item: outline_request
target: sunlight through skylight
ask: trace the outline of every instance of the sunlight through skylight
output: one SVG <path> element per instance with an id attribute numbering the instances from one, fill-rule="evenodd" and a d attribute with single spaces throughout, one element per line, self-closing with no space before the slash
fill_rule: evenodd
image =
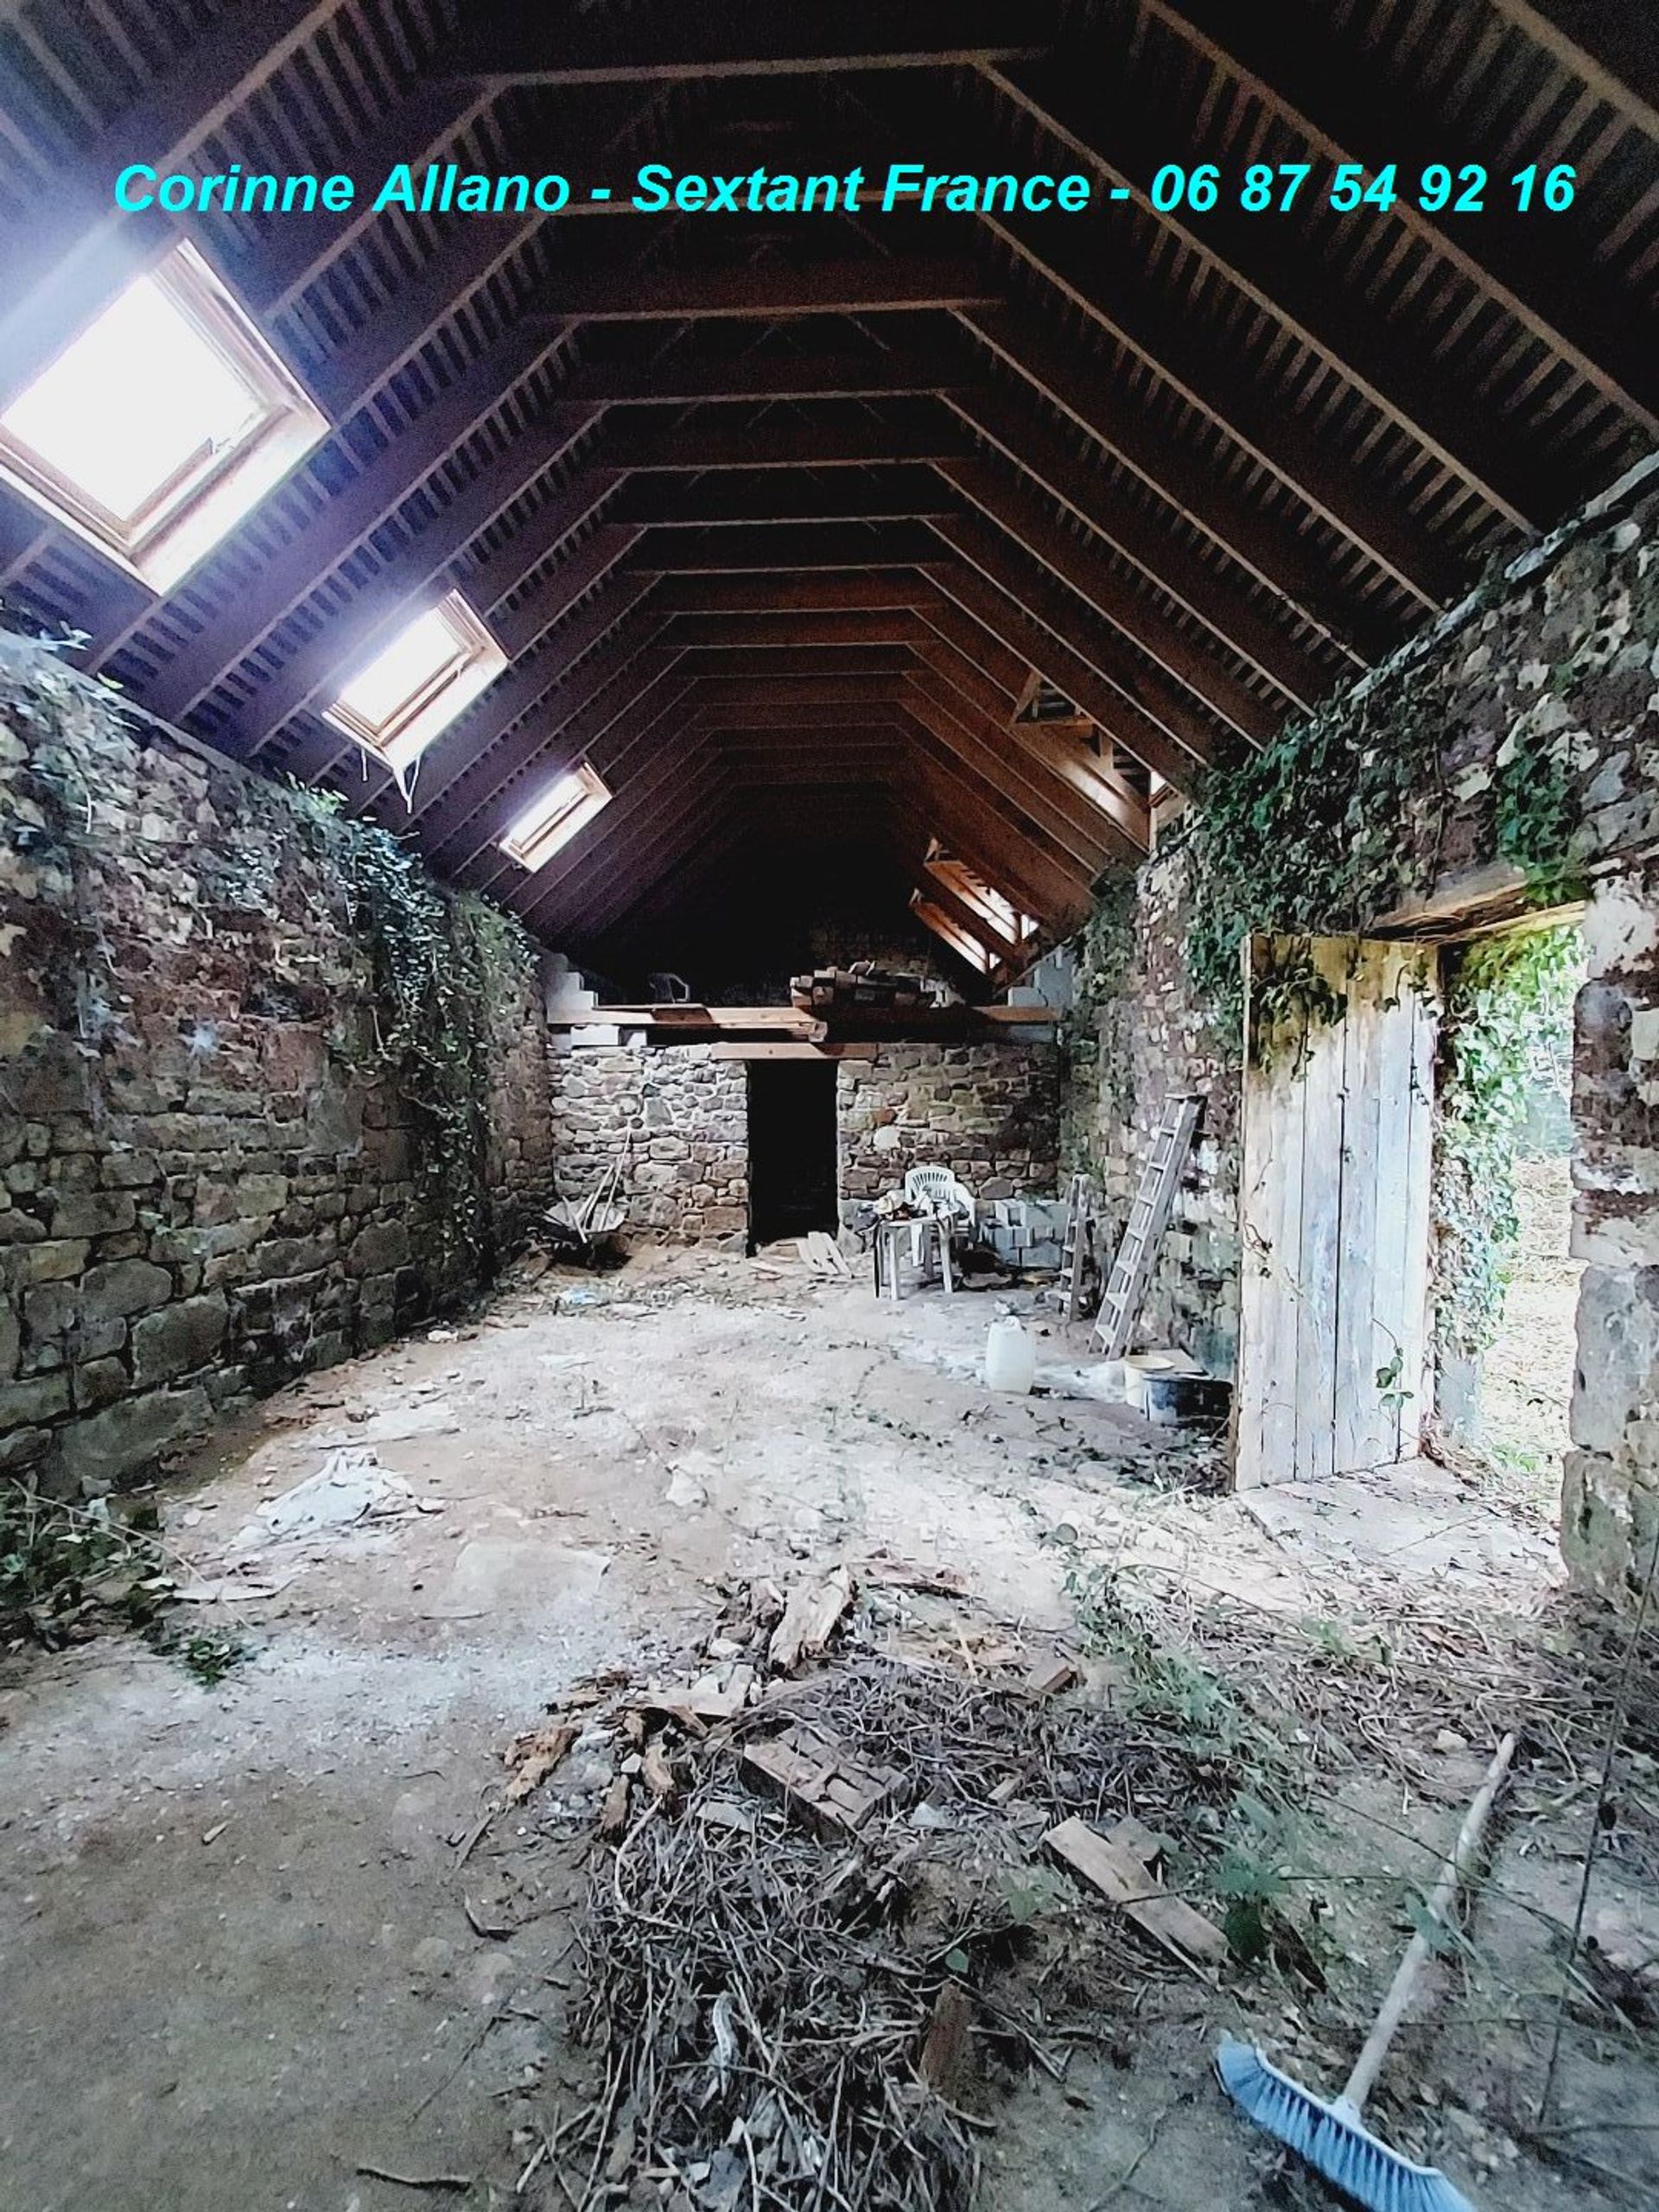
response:
<path id="1" fill-rule="evenodd" d="M 609 803 L 611 792 L 595 771 L 585 765 L 563 776 L 522 811 L 500 840 L 501 849 L 524 867 L 532 871 L 543 866 Z"/>
<path id="2" fill-rule="evenodd" d="M 461 594 L 451 592 L 439 603 L 411 618 L 340 690 L 328 710 L 328 718 L 396 771 L 402 786 L 418 756 L 498 675 L 507 663 L 495 639 Z"/>
<path id="3" fill-rule="evenodd" d="M 409 702 L 419 696 L 463 656 L 462 648 L 444 608 L 438 606 L 416 620 L 341 690 L 338 702 L 376 729 L 389 724 Z"/>
<path id="4" fill-rule="evenodd" d="M 156 591 L 167 592 L 220 542 L 327 433 L 327 421 L 232 296 L 193 246 L 183 243 L 136 278 L 0 413 L 0 479 Z"/>
<path id="5" fill-rule="evenodd" d="M 138 278 L 0 417 L 8 430 L 122 522 L 130 522 L 200 454 L 232 447 L 252 428 L 264 410 L 261 398 L 151 276 Z"/>

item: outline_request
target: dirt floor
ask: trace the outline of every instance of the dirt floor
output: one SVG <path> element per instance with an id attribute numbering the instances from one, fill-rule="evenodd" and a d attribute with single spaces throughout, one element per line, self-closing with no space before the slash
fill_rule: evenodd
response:
<path id="1" fill-rule="evenodd" d="M 1653 1669 L 1645 1663 L 1586 1923 L 1594 1941 L 1568 1982 L 1561 2063 L 1544 2121 L 1537 2120 L 1618 1644 L 1562 1595 L 1545 1519 L 1425 1462 L 1332 1486 L 1218 1496 L 1214 1450 L 1084 1394 L 1091 1377 L 1027 1291 L 1013 1296 L 1039 1338 L 1039 1391 L 994 1396 L 978 1378 L 990 1295 L 874 1303 L 864 1283 L 812 1277 L 789 1249 L 760 1258 L 646 1255 L 608 1278 L 554 1272 L 506 1291 L 486 1315 L 308 1380 L 166 1492 L 167 1536 L 196 1577 L 190 1619 L 240 1622 L 251 1656 L 213 1689 L 124 1636 L 0 1656 L 0 2208 L 13 2212 L 388 2212 L 413 2204 L 726 2206 L 961 2202 L 914 2176 L 898 2191 L 785 2184 L 785 2158 L 823 2160 L 823 2131 L 743 2086 L 782 2062 L 746 2011 L 804 1882 L 819 1900 L 880 1874 L 864 1916 L 830 1929 L 825 2029 L 803 2047 L 846 2070 L 878 2054 L 892 2128 L 978 2160 L 993 2209 L 1328 2203 L 1236 2114 L 1211 2073 L 1218 2032 L 1240 2031 L 1325 2094 L 1338 2088 L 1499 1732 L 1523 1731 L 1487 1882 L 1461 1948 L 1440 1959 L 1375 2101 L 1376 2128 L 1507 2212 L 1655 2202 L 1659 1853 Z M 844 1564 L 861 1592 L 826 1661 L 787 1683 L 897 1772 L 887 1808 L 847 1853 L 804 1837 L 742 1785 L 724 1737 L 627 1717 L 640 1700 L 766 1656 L 755 1584 L 811 1582 Z M 1189 1971 L 1044 1855 L 1049 1821 L 1077 1808 L 1157 1829 L 1166 1877 L 1234 1941 L 1218 1976 Z M 622 2045 L 640 2032 L 711 2045 L 706 2082 L 677 2063 L 657 2086 L 723 2116 L 703 2158 L 666 2164 Z M 673 1961 L 707 1915 L 737 1929 L 751 1891 L 765 1908 L 725 1999 L 677 1989 Z M 947 1980 L 966 1988 L 975 2031 L 943 2103 L 918 2088 L 916 2024 Z M 569 1713 L 575 1737 L 537 1788 L 507 1795 L 512 1738 Z M 326 1466 L 324 1521 L 277 1533 L 285 1493 Z M 636 1765 L 622 1853 L 596 1833 L 626 1758 Z M 1022 1686 L 1058 1650 L 1077 1660 L 1078 1683 L 1046 1701 Z M 649 1762 L 660 1751 L 675 1795 L 657 1804 Z"/>

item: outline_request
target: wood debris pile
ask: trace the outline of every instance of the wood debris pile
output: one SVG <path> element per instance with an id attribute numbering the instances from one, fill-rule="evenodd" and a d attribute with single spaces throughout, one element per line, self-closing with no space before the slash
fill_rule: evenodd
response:
<path id="1" fill-rule="evenodd" d="M 791 1001 L 798 1008 L 820 1014 L 855 1008 L 906 1010 L 932 1003 L 932 995 L 919 975 L 878 968 L 868 961 L 860 961 L 847 968 L 823 968 L 791 978 Z"/>
<path id="2" fill-rule="evenodd" d="M 996 2094 L 1034 2065 L 1058 2076 L 1071 2044 L 1114 2037 L 1149 1978 L 1188 1972 L 1213 1979 L 1222 1940 L 1211 1923 L 1163 1886 L 1156 1866 L 1163 1840 L 1226 1797 L 1227 1783 L 1096 1694 L 1065 1695 L 1070 1665 L 975 1623 L 977 1662 L 959 1617 L 921 1659 L 877 1646 L 845 1566 L 785 1592 L 762 1583 L 709 1639 L 719 1665 L 682 1692 L 631 1693 L 621 1708 L 621 1764 L 603 1809 L 583 1929 L 583 2030 L 604 2063 L 604 2089 L 591 2108 L 561 2120 L 549 2158 L 566 2201 L 588 2211 L 649 2198 L 675 2212 L 734 2212 L 751 2205 L 919 2212 L 969 2202 Z M 868 1570 L 883 1610 L 896 1586 L 933 1590 L 924 1603 L 960 1615 L 955 1579 L 882 1559 Z"/>

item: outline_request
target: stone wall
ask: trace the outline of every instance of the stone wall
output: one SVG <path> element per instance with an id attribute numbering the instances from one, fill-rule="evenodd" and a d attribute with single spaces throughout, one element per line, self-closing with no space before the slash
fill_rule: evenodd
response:
<path id="1" fill-rule="evenodd" d="M 341 868 L 347 833 L 315 806 L 155 726 L 127 721 L 110 692 L 62 671 L 41 649 L 0 635 L 0 1469 L 32 1471 L 54 1488 L 94 1493 L 136 1478 L 238 1399 L 386 1338 L 480 1279 L 549 1194 L 550 1141 L 543 1027 L 531 972 L 513 969 L 500 1002 L 474 1009 L 486 1098 L 478 1168 L 484 1206 L 462 1250 L 429 1171 L 430 1132 L 378 1048 L 391 1017 Z"/>
<path id="2" fill-rule="evenodd" d="M 1119 990 L 1103 1003 L 1080 1008 L 1067 1022 L 1064 1167 L 1090 1173 L 1105 1198 L 1107 1260 L 1122 1232 L 1160 1117 L 1172 1093 L 1195 1090 L 1205 1102 L 1141 1310 L 1136 1342 L 1185 1350 L 1211 1374 L 1230 1377 L 1236 1362 L 1239 1307 L 1238 1135 L 1241 1084 L 1236 1055 L 1220 1034 L 1192 982 L 1183 957 L 1190 897 L 1185 852 L 1177 838 L 1141 870 L 1133 904 L 1122 915 L 1123 975 Z"/>
<path id="3" fill-rule="evenodd" d="M 627 1147 L 620 1193 L 631 1230 L 690 1242 L 747 1232 L 747 1072 L 742 1061 L 715 1059 L 709 1046 L 648 1046 L 642 1038 L 609 1046 L 557 1046 L 550 1054 L 553 1141 L 565 1195 L 579 1198 L 595 1189 L 621 1146 Z M 880 1046 L 874 1060 L 842 1059 L 836 1077 L 842 1198 L 852 1204 L 889 1189 L 912 1164 L 946 1164 L 987 1197 L 1053 1192 L 1057 1179 L 1058 1048 L 995 1042 L 971 1045 L 899 1044 Z"/>
<path id="4" fill-rule="evenodd" d="M 843 1199 L 850 1203 L 873 1198 L 900 1180 L 906 1169 L 917 1164 L 948 1166 L 981 1197 L 992 1198 L 1025 1193 L 1053 1194 L 1058 1176 L 1059 1058 L 1054 1045 L 995 1042 L 957 1045 L 923 1043 L 882 1046 L 873 1061 L 843 1059 L 837 1077 Z"/>
<path id="5" fill-rule="evenodd" d="M 1419 889 L 1389 913 L 1351 916 L 1346 925 L 1433 933 L 1471 914 L 1524 913 L 1529 896 L 1522 871 L 1500 858 L 1499 814 L 1515 800 L 1515 762 L 1561 780 L 1573 869 L 1586 887 L 1588 982 L 1577 1003 L 1573 1098 L 1575 1206 L 1573 1250 L 1586 1264 L 1563 1506 L 1562 1548 L 1579 1575 L 1613 1595 L 1629 1592 L 1644 1573 L 1659 1522 L 1659 498 L 1638 490 L 1560 534 L 1409 647 L 1378 680 L 1436 734 L 1440 753 L 1398 831 Z M 1122 1205 L 1159 1090 L 1173 1080 L 1196 1080 L 1211 1093 L 1205 1138 L 1184 1192 L 1177 1235 L 1166 1248 L 1147 1321 L 1217 1368 L 1230 1357 L 1224 1314 L 1236 1310 L 1237 1250 L 1227 1240 L 1236 1196 L 1236 1054 L 1220 1046 L 1184 969 L 1185 873 L 1179 843 L 1141 872 L 1131 920 L 1130 965 L 1122 991 L 1082 1019 L 1087 1052 L 1070 1055 L 1065 1119 L 1074 1151 L 1096 1160 Z"/>
<path id="6" fill-rule="evenodd" d="M 654 1048 L 640 1039 L 611 1046 L 563 1046 L 556 1036 L 549 1060 L 551 1085 L 551 1132 L 561 1187 L 567 1197 L 580 1198 L 596 1190 L 621 1148 L 626 1148 L 620 1196 L 632 1231 L 692 1242 L 747 1232 L 748 1204 L 747 1077 L 742 1062 L 715 1060 L 706 1045 Z"/>

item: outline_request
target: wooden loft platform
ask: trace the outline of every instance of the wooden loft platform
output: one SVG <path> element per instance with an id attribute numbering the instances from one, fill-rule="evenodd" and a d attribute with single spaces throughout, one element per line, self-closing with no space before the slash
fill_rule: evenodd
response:
<path id="1" fill-rule="evenodd" d="M 645 1033 L 649 1042 L 664 1046 L 689 1043 L 788 1045 L 817 1047 L 879 1042 L 1020 1040 L 1022 1031 L 1053 1029 L 1060 1015 L 1052 1006 L 957 1005 L 898 1009 L 849 1007 L 825 1017 L 785 1005 L 708 1007 L 693 1001 L 600 1007 L 550 1016 L 550 1027 L 567 1032 L 604 1027 Z"/>

